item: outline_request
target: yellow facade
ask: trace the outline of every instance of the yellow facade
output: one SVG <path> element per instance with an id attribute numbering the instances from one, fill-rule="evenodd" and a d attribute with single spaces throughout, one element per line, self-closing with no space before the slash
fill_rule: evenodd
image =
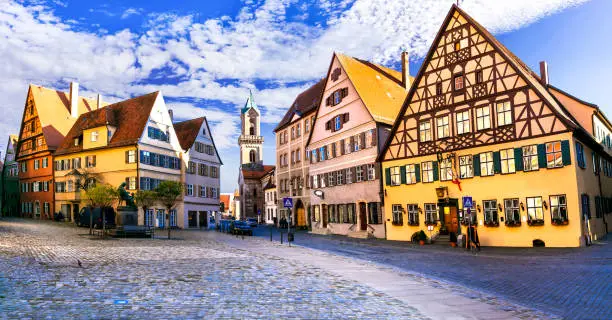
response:
<path id="1" fill-rule="evenodd" d="M 108 144 L 108 133 L 109 131 L 107 127 L 103 126 L 102 127 L 98 127 L 90 129 L 83 130 L 83 149 L 90 149 L 104 147 Z"/>
<path id="2" fill-rule="evenodd" d="M 423 229 L 429 237 L 430 233 L 425 224 L 424 203 L 438 203 L 437 187 L 448 187 L 448 198 L 458 199 L 459 206 L 458 210 L 462 210 L 462 197 L 471 195 L 477 208 L 477 229 L 481 246 L 506 246 L 531 247 L 534 239 L 543 240 L 548 247 L 578 247 L 583 242 L 580 201 L 578 194 L 577 173 L 575 165 L 575 143 L 571 133 L 561 134 L 516 142 L 473 148 L 456 152 L 457 157 L 464 155 L 474 155 L 486 152 L 562 140 L 571 140 L 572 164 L 559 168 L 551 169 L 541 168 L 536 171 L 496 174 L 492 176 L 476 177 L 460 180 L 462 191 L 452 181 L 435 181 L 431 183 L 419 182 L 411 185 L 389 186 L 385 184 L 385 213 L 387 228 L 387 239 L 392 240 L 410 241 L 413 234 Z M 544 226 L 528 226 L 526 208 L 520 211 L 521 225 L 511 227 L 502 222 L 496 227 L 484 226 L 483 200 L 495 200 L 502 205 L 502 210 L 498 210 L 498 217 L 505 217 L 503 199 L 516 198 L 526 207 L 526 198 L 541 196 L 548 206 L 544 206 Z M 550 195 L 566 195 L 569 224 L 560 226 L 551 224 Z M 409 204 L 417 204 L 419 209 L 419 226 L 407 226 L 408 214 L 404 209 L 403 225 L 398 227 L 392 224 L 393 204 L 400 204 L 404 208 Z M 428 161 L 436 161 L 436 155 L 427 156 L 383 162 L 383 169 Z M 431 234 L 437 234 L 443 222 L 438 221 Z M 461 226 L 461 234 L 466 234 L 466 226 Z"/>
<path id="3" fill-rule="evenodd" d="M 74 208 L 75 203 L 80 209 L 88 205 L 86 198 L 81 191 L 76 191 L 75 176 L 68 174 L 73 171 L 73 159 L 80 158 L 80 168 L 75 169 L 81 173 L 86 172 L 94 177 L 97 183 L 102 183 L 117 187 L 127 179 L 132 178 L 137 182 L 137 158 L 131 163 L 127 162 L 126 152 L 133 151 L 137 155 L 137 146 L 132 146 L 86 150 L 79 152 L 69 154 L 59 155 L 54 158 L 55 162 L 66 160 L 70 160 L 71 164 L 69 170 L 54 170 L 55 184 L 71 181 L 72 179 L 74 188 L 72 190 L 64 192 L 55 192 L 55 200 L 56 210 L 59 211 L 63 206 L 70 205 L 72 214 L 74 214 Z M 88 157 L 95 157 L 95 166 L 87 167 Z M 135 189 L 129 190 L 129 186 L 127 191 L 135 192 Z"/>

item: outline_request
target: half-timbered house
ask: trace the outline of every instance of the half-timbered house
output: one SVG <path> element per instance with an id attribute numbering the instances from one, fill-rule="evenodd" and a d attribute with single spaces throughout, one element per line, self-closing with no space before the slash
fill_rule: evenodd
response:
<path id="1" fill-rule="evenodd" d="M 497 40 L 483 27 L 458 7 L 452 6 L 427 55 L 380 155 L 385 177 L 385 211 L 388 240 L 411 240 L 416 232 L 423 230 L 430 236 L 441 239 L 451 233 L 466 234 L 466 225 L 476 225 L 482 246 L 531 246 L 541 240 L 546 246 L 577 247 L 607 233 L 606 212 L 610 212 L 612 193 L 609 149 L 594 139 L 596 133 L 583 125 L 575 111 L 582 108 L 580 101 L 549 86 L 547 64 L 542 62 L 539 76 Z M 594 168 L 588 172 L 586 156 L 593 158 Z M 464 197 L 472 202 L 472 207 L 464 206 Z M 600 121 L 604 128 L 610 129 L 610 122 Z M 605 169 L 605 174 L 598 173 L 600 167 Z"/>

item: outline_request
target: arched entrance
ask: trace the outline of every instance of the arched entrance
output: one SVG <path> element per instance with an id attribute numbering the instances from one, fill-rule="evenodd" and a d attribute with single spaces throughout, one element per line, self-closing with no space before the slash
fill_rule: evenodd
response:
<path id="1" fill-rule="evenodd" d="M 301 200 L 297 200 L 297 201 L 294 207 L 295 212 L 296 216 L 296 226 L 299 227 L 306 227 L 307 225 L 305 210 L 303 202 Z"/>

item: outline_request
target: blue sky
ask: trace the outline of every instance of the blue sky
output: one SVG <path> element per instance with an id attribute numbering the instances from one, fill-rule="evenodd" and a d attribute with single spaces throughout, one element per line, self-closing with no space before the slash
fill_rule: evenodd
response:
<path id="1" fill-rule="evenodd" d="M 79 81 L 82 95 L 94 97 L 98 92 L 111 102 L 154 91 L 161 90 L 177 118 L 184 119 L 205 115 L 209 119 L 224 165 L 222 172 L 222 192 L 232 192 L 236 186 L 239 157 L 236 140 L 239 134 L 239 112 L 251 89 L 263 112 L 262 129 L 265 138 L 264 161 L 271 164 L 275 162 L 273 129 L 297 94 L 325 75 L 332 53 L 337 51 L 399 69 L 400 53 L 404 50 L 411 52 L 411 73 L 415 75 L 430 44 L 453 0 L 228 0 L 218 1 L 154 0 L 106 1 L 48 0 L 10 0 L 0 8 L 0 93 L 4 97 L 0 109 L 5 116 L 0 119 L 0 147 L 5 143 L 7 134 L 17 132 L 28 84 L 33 83 L 67 91 L 69 81 Z M 552 84 L 601 107 L 610 116 L 612 108 L 607 100 L 608 76 L 612 71 L 612 61 L 609 57 L 612 23 L 606 14 L 612 11 L 612 1 L 602 0 L 466 0 L 460 5 L 534 70 L 538 71 L 538 61 L 547 60 Z"/>

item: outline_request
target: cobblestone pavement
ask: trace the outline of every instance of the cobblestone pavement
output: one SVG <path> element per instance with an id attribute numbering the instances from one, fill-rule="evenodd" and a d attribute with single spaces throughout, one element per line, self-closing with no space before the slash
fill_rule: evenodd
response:
<path id="1" fill-rule="evenodd" d="M 0 221 L 0 319 L 91 319 L 179 318 L 220 319 L 423 319 L 443 317 L 428 317 L 422 306 L 435 305 L 411 295 L 406 299 L 407 290 L 417 290 L 424 299 L 431 300 L 431 294 L 443 294 L 436 303 L 448 311 L 460 307 L 450 302 L 466 300 L 455 296 L 436 281 L 363 261 L 305 248 L 288 249 L 284 246 L 255 238 L 240 239 L 218 232 L 174 231 L 175 240 L 155 239 L 123 239 L 101 240 L 87 236 L 87 230 L 56 223 L 14 219 Z M 464 306 L 492 312 L 483 318 L 508 319 L 550 318 L 548 314 L 520 307 L 501 300 L 491 301 L 475 296 Z M 385 286 L 377 279 L 360 280 L 361 273 L 413 284 L 409 286 Z M 83 263 L 78 267 L 77 259 Z"/>
<path id="2" fill-rule="evenodd" d="M 324 236 L 299 232 L 295 238 L 295 244 L 366 261 L 380 265 L 391 266 L 403 271 L 439 281 L 439 285 L 478 299 L 489 300 L 503 299 L 526 307 L 544 311 L 568 319 L 612 319 L 612 243 L 603 242 L 587 248 L 567 249 L 543 248 L 483 248 L 481 253 L 473 255 L 460 249 L 445 246 L 431 245 L 423 247 L 409 243 L 380 240 L 369 240 L 353 239 L 341 236 Z M 260 227 L 254 235 L 268 239 L 270 234 L 268 228 Z M 274 241 L 280 241 L 279 233 L 274 229 Z"/>

